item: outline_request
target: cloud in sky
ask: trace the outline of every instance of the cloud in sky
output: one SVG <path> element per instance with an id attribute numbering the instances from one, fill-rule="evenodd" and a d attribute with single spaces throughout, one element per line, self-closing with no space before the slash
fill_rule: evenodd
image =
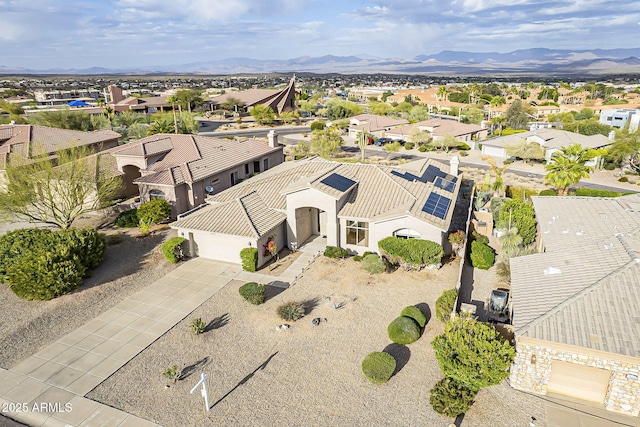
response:
<path id="1" fill-rule="evenodd" d="M 410 57 L 447 50 L 488 51 L 504 52 L 533 47 L 572 49 L 619 48 L 639 47 L 636 36 L 640 14 L 640 3 L 611 0 L 346 0 L 339 2 L 332 0 L 101 0 L 0 0 L 0 65 L 38 69 L 102 66 L 114 68 L 178 64 L 236 57 L 263 59 L 282 59 L 304 56 L 367 54 L 380 57 Z"/>

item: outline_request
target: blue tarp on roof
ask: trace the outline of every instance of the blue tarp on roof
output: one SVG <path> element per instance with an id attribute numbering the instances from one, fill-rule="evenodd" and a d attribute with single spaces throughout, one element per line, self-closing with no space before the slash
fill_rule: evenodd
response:
<path id="1" fill-rule="evenodd" d="M 68 106 L 75 107 L 82 107 L 91 106 L 85 102 L 80 100 L 73 100 L 68 103 Z"/>

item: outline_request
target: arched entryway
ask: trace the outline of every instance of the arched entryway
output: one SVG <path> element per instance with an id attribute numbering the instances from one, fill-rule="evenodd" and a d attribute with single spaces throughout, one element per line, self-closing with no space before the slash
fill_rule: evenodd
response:
<path id="1" fill-rule="evenodd" d="M 306 241 L 314 236 L 326 234 L 326 215 L 325 211 L 312 207 L 302 207 L 296 209 L 295 213 L 296 221 L 296 239 L 299 247 Z"/>
<path id="2" fill-rule="evenodd" d="M 136 166 L 132 165 L 127 165 L 122 168 L 124 173 L 123 180 L 123 187 L 122 196 L 127 198 L 139 195 L 139 190 L 138 185 L 133 183 L 136 180 L 141 177 L 140 168 Z"/>

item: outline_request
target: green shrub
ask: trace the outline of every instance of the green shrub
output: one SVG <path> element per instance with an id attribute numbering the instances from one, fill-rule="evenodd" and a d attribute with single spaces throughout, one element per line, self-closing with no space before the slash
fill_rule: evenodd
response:
<path id="1" fill-rule="evenodd" d="M 184 256 L 181 245 L 187 240 L 182 237 L 173 237 L 165 242 L 162 246 L 162 251 L 165 258 L 171 263 L 175 263 L 183 259 Z"/>
<path id="2" fill-rule="evenodd" d="M 468 151 L 464 150 L 459 152 L 460 156 L 464 157 L 468 156 Z"/>
<path id="3" fill-rule="evenodd" d="M 198 335 L 203 333 L 205 331 L 206 325 L 202 319 L 203 318 L 193 318 L 190 324 L 190 328 L 194 334 Z"/>
<path id="4" fill-rule="evenodd" d="M 400 314 L 400 316 L 408 317 L 412 319 L 422 328 L 426 325 L 427 319 L 425 315 L 418 307 L 414 306 L 409 306 L 404 308 Z"/>
<path id="5" fill-rule="evenodd" d="M 372 352 L 366 356 L 362 362 L 362 371 L 366 379 L 373 384 L 384 384 L 391 378 L 396 368 L 396 359 L 391 355 L 384 352 Z"/>
<path id="6" fill-rule="evenodd" d="M 467 151 L 471 149 L 471 148 L 468 144 L 464 143 L 461 143 L 457 148 L 458 150 Z"/>
<path id="7" fill-rule="evenodd" d="M 115 219 L 115 224 L 117 227 L 128 228 L 134 228 L 139 226 L 139 219 L 137 213 L 137 208 L 132 209 L 121 212 Z"/>
<path id="8" fill-rule="evenodd" d="M 486 236 L 482 234 L 481 234 L 474 230 L 473 232 L 472 230 L 472 241 L 476 241 L 486 245 L 490 244 L 489 243 L 489 238 Z"/>
<path id="9" fill-rule="evenodd" d="M 429 265 L 439 265 L 444 254 L 442 246 L 432 241 L 417 239 L 404 239 L 393 236 L 390 236 L 379 241 L 378 246 L 381 253 L 388 259 L 390 263 L 396 265 L 403 264 L 419 268 Z"/>
<path id="10" fill-rule="evenodd" d="M 624 194 L 616 191 L 584 188 L 577 188 L 575 194 L 576 196 L 591 197 L 618 197 Z"/>
<path id="11" fill-rule="evenodd" d="M 171 214 L 171 207 L 167 201 L 162 199 L 154 199 L 150 201 L 142 204 L 137 210 L 137 214 L 140 223 L 151 224 L 158 223 L 168 218 Z"/>
<path id="12" fill-rule="evenodd" d="M 283 319 L 289 321 L 296 321 L 305 316 L 305 310 L 303 304 L 299 302 L 291 301 L 285 303 L 281 305 L 277 308 L 277 314 Z"/>
<path id="13" fill-rule="evenodd" d="M 395 343 L 404 345 L 413 343 L 420 338 L 420 328 L 417 322 L 413 318 L 401 316 L 392 321 L 388 326 L 387 330 L 389 338 Z"/>
<path id="14" fill-rule="evenodd" d="M 517 228 L 518 232 L 523 239 L 523 244 L 528 245 L 534 240 L 536 233 L 536 224 L 535 213 L 532 205 L 521 200 L 515 199 L 509 199 L 501 206 L 498 222 L 503 223 L 511 223 Z"/>
<path id="15" fill-rule="evenodd" d="M 243 248 L 240 253 L 241 263 L 243 270 L 250 272 L 254 272 L 257 270 L 258 256 L 258 252 L 257 248 L 249 247 L 247 248 Z"/>
<path id="16" fill-rule="evenodd" d="M 532 196 L 538 195 L 538 190 L 532 188 L 520 186 L 508 186 L 506 192 L 506 196 L 509 198 L 530 201 Z"/>
<path id="17" fill-rule="evenodd" d="M 378 274 L 382 273 L 386 271 L 386 266 L 383 260 L 376 254 L 371 254 L 364 256 L 361 262 L 361 265 L 363 269 L 371 274 Z"/>
<path id="18" fill-rule="evenodd" d="M 473 267 L 485 270 L 489 269 L 494 263 L 495 259 L 495 254 L 491 247 L 485 244 L 481 243 L 477 241 L 473 241 L 472 243 L 470 256 Z"/>
<path id="19" fill-rule="evenodd" d="M 243 285 L 239 288 L 239 293 L 244 299 L 252 304 L 257 305 L 264 303 L 265 299 L 266 286 L 263 284 L 259 284 L 255 282 L 250 282 Z"/>
<path id="20" fill-rule="evenodd" d="M 326 122 L 321 120 L 314 120 L 310 125 L 310 129 L 311 131 L 322 130 L 326 128 Z"/>
<path id="21" fill-rule="evenodd" d="M 618 180 L 618 182 L 629 182 L 629 179 L 627 177 L 623 176 L 622 178 L 621 176 Z"/>
<path id="22" fill-rule="evenodd" d="M 447 417 L 454 418 L 461 414 L 466 413 L 473 403 L 477 392 L 470 389 L 450 378 L 444 378 L 437 383 L 430 391 L 431 395 L 429 400 L 431 405 L 435 411 Z"/>
<path id="23" fill-rule="evenodd" d="M 348 255 L 348 251 L 342 248 L 337 247 L 333 246 L 327 246 L 324 252 L 324 256 L 328 257 L 329 258 L 343 258 L 347 256 Z"/>
<path id="24" fill-rule="evenodd" d="M 604 169 L 607 170 L 614 170 L 616 169 L 616 165 L 613 163 L 605 163 L 604 165 Z"/>
<path id="25" fill-rule="evenodd" d="M 404 145 L 404 147 L 406 150 L 410 150 L 414 148 L 414 143 L 410 142 L 406 142 Z"/>
<path id="26" fill-rule="evenodd" d="M 181 372 L 179 370 L 177 365 L 172 365 L 165 370 L 162 375 L 175 383 L 180 377 Z"/>
<path id="27" fill-rule="evenodd" d="M 14 230 L 0 237 L 0 282 L 6 283 L 19 297 L 32 300 L 48 300 L 64 294 L 76 288 L 93 267 L 97 266 L 103 259 L 106 246 L 105 238 L 94 229 L 83 229 L 71 228 L 64 230 L 54 231 L 43 229 Z"/>
<path id="28" fill-rule="evenodd" d="M 498 223 L 500 212 L 505 202 L 510 199 L 498 197 L 492 197 L 491 200 L 490 204 L 490 208 L 492 215 L 494 223 Z"/>
<path id="29" fill-rule="evenodd" d="M 457 296 L 457 289 L 450 289 L 445 291 L 444 291 L 436 301 L 435 306 L 435 312 L 436 318 L 442 322 L 452 313 Z"/>
<path id="30" fill-rule="evenodd" d="M 539 196 L 557 196 L 557 191 L 554 189 L 544 189 L 546 190 L 542 190 L 539 192 Z"/>
<path id="31" fill-rule="evenodd" d="M 361 262 L 363 258 L 364 257 L 360 255 L 356 255 L 352 257 L 352 260 L 356 262 Z"/>
<path id="32" fill-rule="evenodd" d="M 423 145 L 421 145 L 418 147 L 418 151 L 423 153 L 426 152 L 427 152 L 427 147 Z"/>

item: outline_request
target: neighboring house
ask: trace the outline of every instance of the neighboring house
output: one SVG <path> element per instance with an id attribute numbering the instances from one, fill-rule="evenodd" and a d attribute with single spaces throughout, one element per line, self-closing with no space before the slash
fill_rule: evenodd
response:
<path id="1" fill-rule="evenodd" d="M 208 205 L 180 216 L 171 227 L 178 230 L 178 234 L 188 239 L 194 255 L 236 263 L 240 263 L 239 252 L 246 247 L 256 247 L 259 251 L 259 267 L 271 257 L 264 249 L 270 239 L 280 247 L 299 247 L 314 236 L 325 236 L 327 245 L 343 247 L 353 253 L 378 252 L 378 240 L 393 235 L 406 238 L 419 238 L 436 242 L 449 251 L 447 237 L 461 183 L 457 173 L 457 163 L 450 167 L 431 159 L 420 161 L 414 169 L 394 168 L 368 164 L 348 164 L 313 158 L 292 162 L 288 162 L 207 199 Z"/>
<path id="2" fill-rule="evenodd" d="M 637 132 L 640 122 L 640 109 L 624 108 L 619 109 L 601 110 L 599 121 L 602 124 L 608 125 L 620 129 L 624 129 L 628 124 L 630 133 Z"/>
<path id="3" fill-rule="evenodd" d="M 253 89 L 237 92 L 230 92 L 210 98 L 206 103 L 212 110 L 221 106 L 231 98 L 237 99 L 243 103 L 242 108 L 244 112 L 257 105 L 265 105 L 270 107 L 275 113 L 279 114 L 285 111 L 295 111 L 296 107 L 295 102 L 295 82 L 293 77 L 288 85 L 284 90 L 257 89 Z"/>
<path id="4" fill-rule="evenodd" d="M 511 371 L 510 385 L 514 388 L 541 395 L 554 394 L 570 396 L 613 411 L 637 417 L 640 412 L 640 194 L 615 198 L 559 197 L 532 197 L 539 228 L 539 242 L 542 253 L 510 259 L 512 318 L 515 334 L 517 352 Z"/>
<path id="5" fill-rule="evenodd" d="M 395 128 L 410 123 L 404 119 L 399 119 L 383 116 L 368 114 L 360 114 L 349 118 L 349 124 L 348 133 L 350 137 L 356 137 L 362 132 L 366 132 L 377 137 L 386 137 L 388 132 Z"/>
<path id="6" fill-rule="evenodd" d="M 510 157 L 507 153 L 507 147 L 521 143 L 523 140 L 529 143 L 538 143 L 545 151 L 545 160 L 549 162 L 553 154 L 559 151 L 564 147 L 574 144 L 578 144 L 584 148 L 602 148 L 611 145 L 613 140 L 599 134 L 588 136 L 566 131 L 554 129 L 537 129 L 539 130 L 530 131 L 486 140 L 482 142 L 482 154 L 503 159 Z M 597 163 L 598 158 L 595 158 L 586 164 L 592 166 Z"/>
<path id="7" fill-rule="evenodd" d="M 91 132 L 85 132 L 32 125 L 14 124 L 10 125 L 0 125 L 0 174 L 4 175 L 5 166 L 10 153 L 17 153 L 28 159 L 33 159 L 33 156 L 42 154 L 53 155 L 58 151 L 67 149 L 74 146 L 79 147 L 84 146 L 89 148 L 96 153 L 117 146 L 121 134 L 108 130 L 103 130 Z"/>
<path id="8" fill-rule="evenodd" d="M 172 204 L 172 213 L 174 217 L 203 203 L 208 194 L 214 194 L 224 190 L 255 174 L 269 169 L 284 161 L 283 148 L 277 141 L 277 135 L 272 131 L 267 140 L 263 139 L 236 140 L 184 134 L 157 134 L 132 142 L 108 151 L 116 158 L 118 169 L 123 172 L 127 196 L 139 194 L 142 202 L 155 198 L 163 198 Z"/>
<path id="9" fill-rule="evenodd" d="M 455 120 L 443 119 L 430 119 L 424 121 L 409 125 L 396 128 L 388 132 L 387 136 L 391 138 L 400 139 L 411 141 L 411 136 L 418 131 L 426 131 L 430 133 L 434 140 L 443 139 L 448 136 L 453 136 L 458 140 L 467 144 L 472 149 L 476 148 L 477 141 L 486 138 L 488 131 L 479 125 L 462 123 Z"/>

